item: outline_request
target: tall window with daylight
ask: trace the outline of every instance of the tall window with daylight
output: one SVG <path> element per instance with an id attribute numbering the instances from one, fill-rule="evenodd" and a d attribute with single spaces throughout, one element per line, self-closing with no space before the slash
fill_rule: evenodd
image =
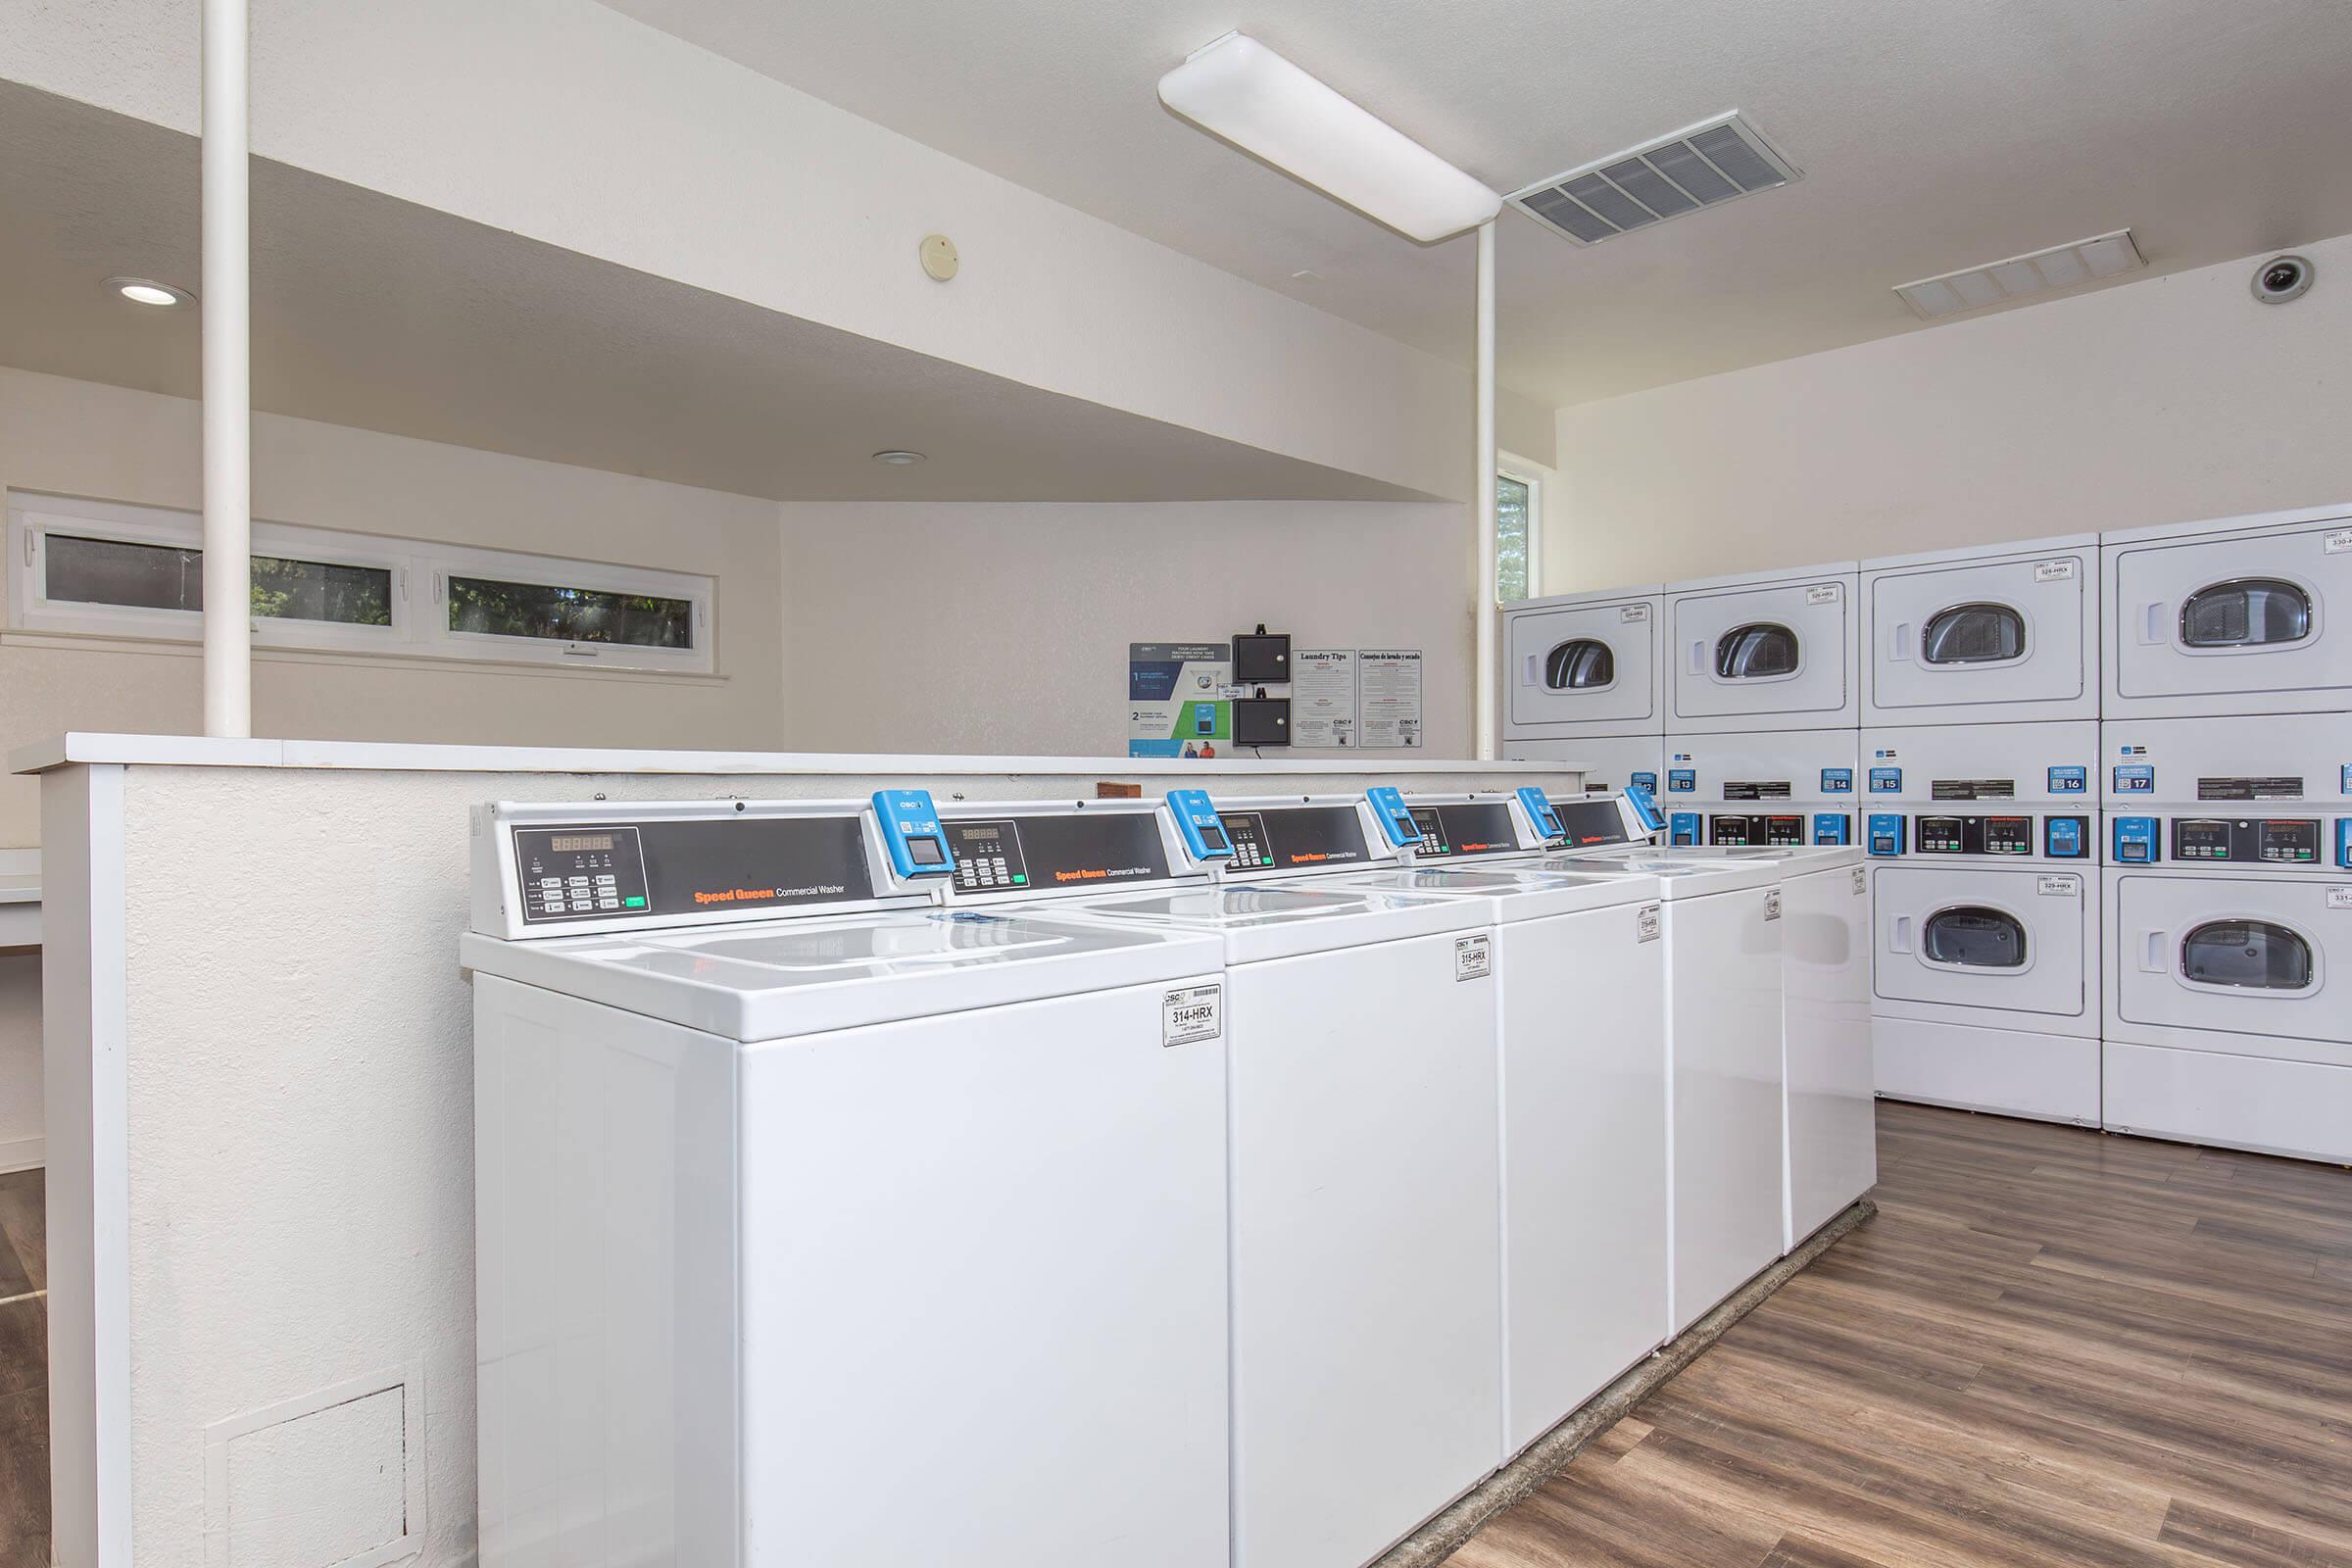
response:
<path id="1" fill-rule="evenodd" d="M 1496 602 L 1507 604 L 1534 597 L 1536 580 L 1537 519 L 1541 483 L 1534 477 L 1503 471 L 1496 474 Z"/>

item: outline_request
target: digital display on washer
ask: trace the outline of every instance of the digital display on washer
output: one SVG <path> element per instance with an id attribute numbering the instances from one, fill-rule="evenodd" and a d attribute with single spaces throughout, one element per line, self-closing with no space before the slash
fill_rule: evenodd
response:
<path id="1" fill-rule="evenodd" d="M 526 926 L 632 917 L 660 918 L 701 912 L 869 900 L 874 896 L 860 822 L 857 816 L 760 817 L 733 816 L 564 828 L 516 827 L 512 835 Z"/>
<path id="2" fill-rule="evenodd" d="M 1564 830 L 1565 843 L 1573 849 L 1631 843 L 1619 807 L 1614 800 L 1567 801 L 1552 799 L 1550 804 Z"/>
<path id="3" fill-rule="evenodd" d="M 1452 858 L 1514 852 L 1519 848 L 1508 804 L 1497 801 L 1412 807 L 1411 814 L 1423 837 L 1415 852 L 1419 858 Z"/>
<path id="4" fill-rule="evenodd" d="M 961 892 L 1043 891 L 1058 887 L 1114 886 L 1168 877 L 1169 869 L 1156 813 L 1139 811 L 1081 811 L 995 819 L 950 820 L 942 822 L 956 858 L 955 886 Z"/>
<path id="5" fill-rule="evenodd" d="M 1360 816 L 1352 804 L 1338 806 L 1305 806 L 1242 812 L 1222 812 L 1219 817 L 1234 842 L 1235 854 L 1229 870 L 1235 873 L 1265 872 L 1309 866 L 1364 863 L 1371 858 Z"/>

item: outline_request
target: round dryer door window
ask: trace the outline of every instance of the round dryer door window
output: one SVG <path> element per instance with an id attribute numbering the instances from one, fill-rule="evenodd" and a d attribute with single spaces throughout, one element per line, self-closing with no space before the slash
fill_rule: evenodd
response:
<path id="1" fill-rule="evenodd" d="M 2275 922 L 2251 919 L 2214 921 L 2192 928 L 2181 944 L 2181 977 L 2191 984 L 2242 990 L 2299 993 L 2311 989 L 2316 971 L 2312 944 L 2292 929 Z"/>
<path id="2" fill-rule="evenodd" d="M 1800 660 L 1797 634 L 1788 625 L 1772 622 L 1750 622 L 1734 628 L 1718 639 L 1715 660 L 1716 676 L 1725 680 L 1781 678 L 1795 674 Z"/>
<path id="3" fill-rule="evenodd" d="M 1982 906 L 1960 906 L 1937 910 L 1923 923 L 1922 956 L 1930 962 L 1969 968 L 2015 969 L 2025 966 L 2029 942 L 2023 921 L 2005 911 Z"/>
<path id="4" fill-rule="evenodd" d="M 2192 649 L 2230 649 L 2273 647 L 2302 642 L 2312 634 L 2313 605 L 2310 596 L 2300 585 L 2278 578 L 2246 577 L 2210 584 L 2185 598 L 2180 612 L 2180 641 Z"/>
<path id="5" fill-rule="evenodd" d="M 1594 639 L 1574 639 L 1555 646 L 1547 656 L 1544 667 L 1544 684 L 1552 691 L 1592 690 L 1606 688 L 1614 682 L 1614 655 L 1608 644 Z"/>
<path id="6" fill-rule="evenodd" d="M 1921 659 L 1929 664 L 1977 664 L 2009 662 L 2022 658 L 2026 650 L 2026 623 L 2022 612 L 2009 606 L 1988 601 L 1952 606 L 1936 612 L 1924 622 L 1921 637 Z"/>

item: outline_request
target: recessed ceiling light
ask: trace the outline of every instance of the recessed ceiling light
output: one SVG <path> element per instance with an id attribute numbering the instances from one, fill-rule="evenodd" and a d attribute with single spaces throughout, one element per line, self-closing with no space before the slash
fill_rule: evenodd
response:
<path id="1" fill-rule="evenodd" d="M 153 308 L 176 308 L 192 303 L 194 296 L 188 291 L 150 279 L 117 275 L 106 280 L 107 286 L 124 299 L 136 304 Z"/>
<path id="2" fill-rule="evenodd" d="M 886 466 L 909 466 L 925 461 L 925 455 L 911 450 L 894 449 L 875 452 L 871 456 L 873 461 Z"/>

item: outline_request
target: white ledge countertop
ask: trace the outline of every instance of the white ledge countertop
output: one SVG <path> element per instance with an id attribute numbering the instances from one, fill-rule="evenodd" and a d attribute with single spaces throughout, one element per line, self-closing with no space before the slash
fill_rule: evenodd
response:
<path id="1" fill-rule="evenodd" d="M 512 747 L 355 741 L 243 740 L 186 736 L 75 732 L 12 750 L 7 760 L 12 772 L 30 775 L 73 764 L 106 764 L 394 771 L 698 774 L 997 775 L 1115 777 L 1123 774 L 1222 776 L 1392 774 L 1533 776 L 1584 770 L 1574 761 L 1485 761 L 1430 759 L 1419 755 L 1376 750 L 1339 756 L 1246 758 L 1208 760 L 903 754 L 850 754 Z"/>

